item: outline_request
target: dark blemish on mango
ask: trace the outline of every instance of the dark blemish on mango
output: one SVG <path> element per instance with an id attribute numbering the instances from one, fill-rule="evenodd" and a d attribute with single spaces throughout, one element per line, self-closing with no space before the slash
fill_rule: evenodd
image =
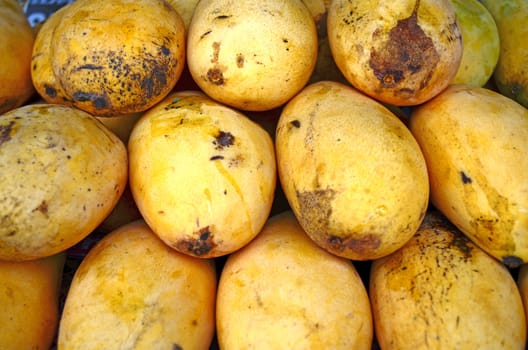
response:
<path id="1" fill-rule="evenodd" d="M 160 49 L 160 51 L 162 55 L 166 56 L 170 55 L 171 52 L 169 48 L 164 45 L 162 45 Z"/>
<path id="2" fill-rule="evenodd" d="M 107 108 L 110 106 L 110 102 L 107 95 L 103 93 L 104 94 L 96 94 L 88 92 L 81 91 L 75 92 L 72 96 L 75 102 L 92 102 L 92 105 L 97 109 L 102 109 Z"/>
<path id="3" fill-rule="evenodd" d="M 502 259 L 503 264 L 510 268 L 517 268 L 521 266 L 521 265 L 525 263 L 522 259 L 516 256 L 507 256 L 503 258 Z"/>
<path id="4" fill-rule="evenodd" d="M 467 184 L 472 183 L 472 179 L 468 176 L 464 173 L 466 172 L 460 171 L 461 179 L 464 184 Z"/>
<path id="5" fill-rule="evenodd" d="M 173 344 L 172 346 L 172 350 L 183 350 L 183 347 L 178 344 Z"/>
<path id="6" fill-rule="evenodd" d="M 221 155 L 216 155 L 211 157 L 210 158 L 211 161 L 217 160 L 221 160 L 225 158 Z"/>
<path id="7" fill-rule="evenodd" d="M 398 21 L 396 26 L 390 30 L 388 40 L 377 50 L 373 48 L 369 61 L 369 65 L 372 69 L 382 88 L 392 88 L 404 81 L 406 77 L 421 72 L 428 72 L 432 71 L 440 59 L 439 55 L 434 46 L 432 39 L 428 37 L 418 24 L 418 19 L 417 12 L 421 1 L 417 1 L 414 10 L 410 17 Z M 431 77 L 431 74 L 426 74 L 420 84 L 420 89 L 424 89 Z M 384 34 L 379 29 L 373 32 L 373 38 Z"/>
<path id="8" fill-rule="evenodd" d="M 342 237 L 334 236 L 333 235 L 328 237 L 327 242 L 330 249 L 336 252 L 344 251 L 345 250 L 349 250 L 361 255 L 368 254 L 379 247 L 381 244 L 381 240 L 379 235 L 373 234 L 365 234 L 358 238 L 351 236 Z"/>
<path id="9" fill-rule="evenodd" d="M 228 15 L 220 15 L 214 18 L 220 20 L 231 18 L 230 17 L 232 16 Z"/>
<path id="10" fill-rule="evenodd" d="M 37 211 L 43 213 L 41 214 L 47 215 L 48 211 L 48 204 L 44 199 L 39 205 L 39 206 L 34 209 L 33 208 L 33 212 Z"/>
<path id="11" fill-rule="evenodd" d="M 229 132 L 219 131 L 217 135 L 216 134 L 215 139 L 213 142 L 214 145 L 216 145 L 215 149 L 223 149 L 224 147 L 228 147 L 234 144 L 235 137 L 230 133 Z"/>
<path id="12" fill-rule="evenodd" d="M 198 257 L 207 254 L 216 247 L 216 245 L 213 240 L 213 236 L 210 231 L 208 226 L 207 226 L 194 233 L 194 235 L 198 235 L 198 238 L 196 239 L 191 238 L 178 241 L 174 246 L 178 251 L 186 252 Z"/>
<path id="13" fill-rule="evenodd" d="M 307 232 L 321 234 L 326 232 L 329 224 L 330 217 L 332 213 L 332 205 L 331 205 L 335 195 L 335 191 L 330 189 L 326 189 L 322 190 L 308 191 L 301 192 L 297 191 L 296 194 L 300 209 L 300 216 L 299 220 L 302 226 Z"/>
<path id="14" fill-rule="evenodd" d="M 236 64 L 238 68 L 243 68 L 245 60 L 243 54 L 239 53 L 236 57 Z"/>
<path id="15" fill-rule="evenodd" d="M 0 145 L 10 140 L 11 140 L 11 131 L 15 123 L 14 121 L 10 121 L 9 124 L 5 125 L 0 125 Z"/>
<path id="16" fill-rule="evenodd" d="M 200 36 L 200 39 L 202 39 L 206 36 L 209 35 L 212 31 L 213 30 L 209 30 L 205 32 Z"/>
<path id="17" fill-rule="evenodd" d="M 160 94 L 160 93 L 165 87 L 167 83 L 167 78 L 164 67 L 157 65 L 154 62 L 150 67 L 151 71 L 151 75 L 142 80 L 141 87 L 142 91 L 144 91 L 147 98 L 151 98 Z"/>
<path id="18" fill-rule="evenodd" d="M 103 68 L 103 67 L 99 65 L 90 64 L 86 64 L 78 67 L 73 71 L 76 72 L 74 71 L 86 70 L 102 70 Z"/>
<path id="19" fill-rule="evenodd" d="M 55 88 L 51 86 L 47 85 L 44 88 L 45 94 L 51 98 L 56 98 L 57 94 L 57 92 Z"/>
<path id="20" fill-rule="evenodd" d="M 452 233 L 452 239 L 448 247 L 453 247 L 463 254 L 464 260 L 471 258 L 473 249 L 471 241 L 464 235 L 455 228 L 452 224 L 448 223 L 444 220 L 442 223 L 446 229 Z"/>
<path id="21" fill-rule="evenodd" d="M 296 128 L 300 128 L 301 123 L 300 122 L 299 120 L 294 120 L 290 122 L 290 125 L 294 126 Z"/>
<path id="22" fill-rule="evenodd" d="M 207 80 L 213 84 L 218 85 L 222 85 L 224 84 L 224 80 L 223 73 L 219 68 L 215 67 L 216 68 L 212 68 L 207 71 Z"/>

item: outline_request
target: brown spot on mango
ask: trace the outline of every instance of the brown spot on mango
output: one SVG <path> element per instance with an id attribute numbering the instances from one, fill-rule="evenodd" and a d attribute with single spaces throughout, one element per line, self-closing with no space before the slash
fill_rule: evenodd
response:
<path id="1" fill-rule="evenodd" d="M 216 67 L 209 69 L 207 72 L 207 80 L 213 84 L 218 85 L 222 85 L 224 84 L 224 80 L 223 73 L 221 69 L 217 67 Z"/>
<path id="2" fill-rule="evenodd" d="M 329 224 L 329 220 L 332 213 L 332 201 L 335 195 L 335 191 L 331 189 L 326 189 L 320 190 L 298 192 L 296 194 L 300 209 L 300 215 L 299 220 L 303 228 L 310 234 L 320 234 L 326 232 Z"/>
<path id="3" fill-rule="evenodd" d="M 216 145 L 215 149 L 222 149 L 226 147 L 228 147 L 234 144 L 235 137 L 231 133 L 220 130 L 216 136 L 215 135 L 215 139 L 212 143 Z"/>
<path id="4" fill-rule="evenodd" d="M 11 140 L 11 134 L 13 127 L 15 124 L 15 122 L 14 121 L 10 121 L 7 125 L 0 125 L 0 145 L 10 140 Z"/>
<path id="5" fill-rule="evenodd" d="M 327 240 L 328 246 L 332 251 L 339 252 L 347 250 L 357 253 L 359 255 L 369 255 L 369 253 L 377 249 L 381 244 L 381 240 L 379 235 L 373 234 L 365 234 L 360 237 L 355 237 L 351 235 L 346 237 L 329 236 Z"/>
<path id="6" fill-rule="evenodd" d="M 418 9 L 421 1 L 417 1 L 414 10 L 410 17 L 398 21 L 396 26 L 392 28 L 388 34 L 388 39 L 381 47 L 372 49 L 370 57 L 369 64 L 380 84 L 380 88 L 394 88 L 401 84 L 402 89 L 400 92 L 407 94 L 415 92 L 405 83 L 407 78 L 413 75 L 419 75 L 420 84 L 419 89 L 424 89 L 431 78 L 431 74 L 441 57 L 436 50 L 432 40 L 421 28 L 418 23 Z M 371 35 L 374 37 L 384 35 L 381 30 L 377 30 Z"/>
<path id="7" fill-rule="evenodd" d="M 213 235 L 210 230 L 209 225 L 195 232 L 193 237 L 197 235 L 197 238 L 192 238 L 180 240 L 173 245 L 175 249 L 179 251 L 200 257 L 201 256 L 205 256 L 215 248 L 216 244 L 213 239 Z"/>

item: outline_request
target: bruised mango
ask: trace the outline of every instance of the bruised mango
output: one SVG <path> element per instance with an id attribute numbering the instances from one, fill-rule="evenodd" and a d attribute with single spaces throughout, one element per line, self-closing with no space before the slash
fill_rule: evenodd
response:
<path id="1" fill-rule="evenodd" d="M 332 1 L 328 10 L 327 27 L 331 51 L 338 67 L 349 82 L 358 89 L 382 102 L 398 106 L 416 105 L 426 101 L 444 89 L 456 74 L 461 60 L 463 47 L 461 33 L 454 8 L 449 0 L 408 0 L 395 2 L 364 0 L 349 1 L 345 0 Z"/>
<path id="2" fill-rule="evenodd" d="M 276 179 L 276 167 L 273 141 L 265 129 L 238 111 L 219 103 L 196 91 L 174 92 L 142 116 L 134 126 L 129 139 L 130 188 L 136 203 L 143 217 L 156 234 L 165 242 L 180 252 L 200 257 L 213 257 L 228 254 L 242 247 L 258 234 L 270 213 L 275 191 Z"/>
<path id="3" fill-rule="evenodd" d="M 403 122 L 379 102 L 344 84 L 328 81 L 310 84 L 284 106 L 278 123 L 275 140 L 279 178 L 288 202 L 303 228 L 316 243 L 335 254 L 356 260 L 368 260 L 383 256 L 399 248 L 415 233 L 428 207 L 429 186 L 426 164 L 419 146 Z"/>

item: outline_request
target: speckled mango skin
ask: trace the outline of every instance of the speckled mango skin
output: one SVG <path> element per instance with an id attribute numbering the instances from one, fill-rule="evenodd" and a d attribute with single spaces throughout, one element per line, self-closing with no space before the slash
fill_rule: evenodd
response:
<path id="1" fill-rule="evenodd" d="M 0 260 L 0 324 L 2 325 L 0 335 L 0 349 L 51 349 L 54 342 L 59 323 L 60 313 L 59 306 L 63 268 L 66 258 L 65 252 L 47 257 L 25 261 L 12 261 Z"/>
<path id="2" fill-rule="evenodd" d="M 14 0 L 0 0 L 0 83 L 0 114 L 21 106 L 36 92 L 32 84 L 30 72 L 30 65 L 31 57 L 35 36 L 18 1 Z"/>
<path id="3" fill-rule="evenodd" d="M 276 165 L 273 141 L 265 129 L 238 111 L 215 101 L 203 94 L 195 91 L 183 91 L 170 94 L 166 99 L 144 114 L 135 125 L 131 133 L 128 144 L 129 155 L 130 187 L 136 203 L 145 220 L 157 235 L 170 246 L 183 253 L 205 258 L 225 255 L 242 247 L 258 234 L 270 213 L 276 187 Z"/>
<path id="4" fill-rule="evenodd" d="M 217 336 L 220 349 L 346 349 L 371 350 L 373 334 L 371 310 L 365 286 L 350 260 L 333 255 L 316 245 L 304 232 L 292 212 L 287 211 L 271 217 L 259 235 L 246 246 L 229 256 L 222 270 L 217 293 Z"/>
<path id="5" fill-rule="evenodd" d="M 42 26 L 37 36 L 49 36 L 38 40 L 44 42 L 40 52 L 34 52 L 34 57 L 44 56 L 41 63 L 48 72 L 50 64 L 54 78 L 46 78 L 47 74 L 35 72 L 41 68 L 37 61 L 32 63 L 33 76 L 37 86 L 43 85 L 47 81 L 56 82 L 60 88 L 55 92 L 52 86 L 40 92 L 45 100 L 51 101 L 64 93 L 68 104 L 98 116 L 108 116 L 142 112 L 160 101 L 172 90 L 180 76 L 185 63 L 185 26 L 181 17 L 172 5 L 163 0 L 124 0 L 105 2 L 94 0 L 79 0 L 65 7 L 54 25 Z M 37 79 L 40 74 L 45 81 L 41 83 Z"/>
<path id="6" fill-rule="evenodd" d="M 427 163 L 431 188 L 431 202 L 454 224 L 484 250 L 509 266 L 514 267 L 528 261 L 528 156 L 528 110 L 519 104 L 497 92 L 483 88 L 464 85 L 452 85 L 439 95 L 425 104 L 413 109 L 410 120 L 410 130 L 420 145 Z"/>
<path id="7" fill-rule="evenodd" d="M 405 246 L 388 256 L 373 261 L 370 273 L 369 294 L 372 307 L 376 337 L 381 349 L 515 349 L 520 350 L 525 349 L 526 335 L 526 324 L 522 301 L 513 276 L 505 266 L 474 244 L 439 212 L 430 210 L 418 231 Z"/>
<path id="8" fill-rule="evenodd" d="M 495 21 L 487 9 L 478 0 L 451 0 L 454 7 L 462 34 L 463 44 L 463 52 L 461 62 L 457 72 L 450 84 L 464 84 L 482 87 L 489 81 L 493 74 L 499 58 L 500 46 L 499 33 Z"/>
<path id="9" fill-rule="evenodd" d="M 408 0 L 395 2 L 363 0 L 355 1 L 337 0 L 332 2 L 328 10 L 327 26 L 330 48 L 337 65 L 347 80 L 358 89 L 382 102 L 398 106 L 416 105 L 424 102 L 437 94 L 447 86 L 455 75 L 459 66 L 463 49 L 461 32 L 454 9 L 449 0 Z"/>
<path id="10" fill-rule="evenodd" d="M 216 100 L 238 109 L 250 111 L 261 111 L 268 110 L 281 106 L 301 89 L 308 81 L 316 63 L 317 55 L 317 33 L 314 20 L 308 8 L 299 0 L 284 1 L 280 0 L 253 0 L 249 1 L 205 0 L 197 4 L 189 28 L 187 45 L 187 59 L 189 71 L 201 90 Z"/>
<path id="11" fill-rule="evenodd" d="M 322 81 L 307 86 L 283 108 L 277 127 L 275 140 L 279 179 L 289 204 L 305 231 L 319 245 L 337 255 L 356 260 L 369 260 L 389 254 L 403 245 L 415 233 L 428 207 L 429 184 L 425 161 L 418 145 L 405 125 L 396 116 L 380 103 L 349 86 L 332 81 Z"/>
<path id="12" fill-rule="evenodd" d="M 524 0 L 505 0 L 501 1 L 487 0 L 479 0 L 488 10 L 494 19 L 498 29 L 500 42 L 500 50 L 499 59 L 493 75 L 495 84 L 501 93 L 515 100 L 524 106 L 528 108 L 528 42 L 526 39 L 528 36 L 528 2 Z"/>
<path id="13" fill-rule="evenodd" d="M 67 295 L 59 327 L 58 348 L 75 350 L 112 349 L 208 349 L 213 339 L 216 287 L 216 272 L 213 260 L 194 258 L 178 252 L 163 243 L 141 219 L 123 226 L 109 233 L 90 250 L 75 273 Z"/>
<path id="14" fill-rule="evenodd" d="M 127 154 L 125 146 L 119 138 L 109 131 L 94 117 L 80 110 L 61 105 L 41 104 L 30 104 L 10 111 L 0 116 L 0 259 L 11 260 L 27 260 L 52 255 L 67 249 L 87 236 L 111 211 L 123 192 L 127 179 Z"/>

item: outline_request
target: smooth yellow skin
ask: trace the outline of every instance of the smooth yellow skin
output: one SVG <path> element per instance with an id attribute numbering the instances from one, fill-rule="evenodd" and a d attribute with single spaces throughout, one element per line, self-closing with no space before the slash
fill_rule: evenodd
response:
<path id="1" fill-rule="evenodd" d="M 288 211 L 270 218 L 263 230 L 254 240 L 240 250 L 229 256 L 222 270 L 217 293 L 217 337 L 220 349 L 359 349 L 371 350 L 373 335 L 372 317 L 366 289 L 353 264 L 348 260 L 329 253 L 317 246 L 304 232 L 292 213 Z"/>
<path id="2" fill-rule="evenodd" d="M 66 254 L 60 253 L 49 257 L 22 262 L 0 261 L 0 322 L 1 326 L 0 333 L 0 349 L 50 349 L 55 339 L 59 321 L 59 298 L 62 275 Z"/>
<path id="3" fill-rule="evenodd" d="M 216 271 L 212 260 L 194 258 L 177 252 L 165 245 L 141 219 L 124 226 L 108 234 L 91 249 L 75 273 L 67 295 L 59 327 L 58 348 L 66 350 L 73 349 L 99 350 L 108 349 L 198 349 L 209 349 L 214 332 L 214 310 L 216 291 Z"/>
<path id="4" fill-rule="evenodd" d="M 0 114 L 23 105 L 35 92 L 31 79 L 30 68 L 31 55 L 35 37 L 34 33 L 28 22 L 20 4 L 17 0 L 0 0 L 0 97 Z"/>
<path id="5" fill-rule="evenodd" d="M 98 116 L 110 116 L 141 112 L 146 110 L 163 99 L 173 88 L 181 75 L 185 62 L 185 28 L 183 20 L 174 7 L 162 0 L 123 0 L 104 2 L 96 0 L 78 0 L 68 6 L 51 34 L 50 57 L 54 75 L 72 102 L 76 107 Z"/>
<path id="6" fill-rule="evenodd" d="M 510 271 L 501 263 L 480 249 L 436 211 L 431 211 L 427 215 L 420 229 L 406 245 L 389 256 L 373 261 L 371 268 L 369 292 L 377 340 L 381 349 L 439 349 L 462 349 L 467 350 L 490 349 L 525 349 L 526 339 L 526 323 L 521 297 Z"/>
<path id="7" fill-rule="evenodd" d="M 494 74 L 494 81 L 501 93 L 515 100 L 528 108 L 528 42 L 526 39 L 528 35 L 528 2 L 524 0 L 504 0 L 500 1 L 490 0 L 479 0 L 488 10 L 494 19 L 498 29 L 500 42 L 500 52 L 499 59 Z"/>
<path id="8" fill-rule="evenodd" d="M 336 82 L 322 81 L 308 86 L 285 106 L 278 122 L 275 142 L 279 177 L 282 187 L 292 209 L 309 236 L 320 245 L 334 254 L 356 260 L 369 260 L 389 254 L 403 245 L 417 230 L 428 206 L 429 185 L 426 164 L 418 145 L 405 125 L 391 112 L 381 104 L 350 87 Z"/>
<path id="9" fill-rule="evenodd" d="M 190 73 L 201 89 L 213 99 L 242 110 L 255 111 L 269 110 L 280 106 L 297 93 L 307 82 L 313 70 L 317 57 L 317 33 L 315 23 L 309 9 L 299 0 L 286 1 L 278 0 L 258 0 L 245 1 L 207 0 L 199 2 L 195 9 L 189 28 L 187 44 L 187 60 Z"/>
<path id="10" fill-rule="evenodd" d="M 330 49 L 338 67 L 349 82 L 360 90 L 382 102 L 398 106 L 416 105 L 427 101 L 445 88 L 456 74 L 461 60 L 463 47 L 461 34 L 454 9 L 449 0 L 408 0 L 395 2 L 364 0 L 337 0 L 332 2 L 328 11 L 327 26 Z"/>
<path id="11" fill-rule="evenodd" d="M 410 129 L 420 145 L 427 163 L 431 187 L 431 202 L 440 210 L 463 232 L 488 253 L 512 267 L 528 261 L 528 156 L 528 110 L 512 100 L 494 91 L 482 88 L 462 85 L 453 85 L 432 100 L 425 104 L 413 109 L 410 120 Z"/>
<path id="12" fill-rule="evenodd" d="M 127 180 L 127 154 L 125 146 L 121 140 L 107 129 L 94 117 L 80 110 L 65 106 L 40 103 L 27 105 L 6 113 L 0 119 L 0 211 L 2 215 L 0 229 L 0 259 L 13 260 L 27 260 L 56 254 L 74 245 L 95 229 L 112 210 L 124 190 Z"/>
<path id="13" fill-rule="evenodd" d="M 492 76 L 498 61 L 500 49 L 500 43 L 498 30 L 493 18 L 487 9 L 477 0 L 450 0 L 454 7 L 462 34 L 463 44 L 463 52 L 461 62 L 457 72 L 451 83 L 454 84 L 464 84 L 482 87 L 489 81 Z"/>
<path id="14" fill-rule="evenodd" d="M 133 128 L 128 146 L 129 151 L 130 187 L 138 208 L 149 225 L 166 243 L 181 252 L 195 256 L 212 257 L 228 254 L 240 248 L 258 234 L 268 217 L 272 205 L 276 182 L 276 165 L 274 147 L 271 137 L 265 129 L 236 110 L 214 101 L 201 93 L 185 91 L 171 94 L 166 99 L 143 115 Z"/>

